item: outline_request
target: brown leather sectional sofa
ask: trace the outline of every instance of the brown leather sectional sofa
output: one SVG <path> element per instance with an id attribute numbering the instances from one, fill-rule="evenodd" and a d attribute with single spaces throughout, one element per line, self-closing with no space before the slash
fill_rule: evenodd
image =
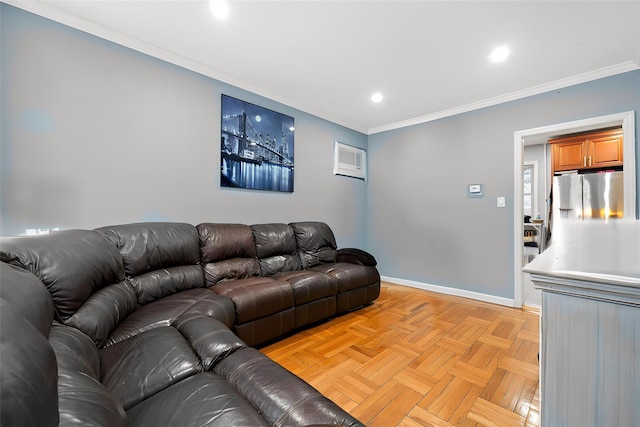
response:
<path id="1" fill-rule="evenodd" d="M 3 239 L 0 243 L 1 387 L 0 424 L 4 426 L 273 426 L 332 425 L 363 426 L 358 421 L 299 378 L 253 348 L 272 341 L 304 327 L 371 303 L 379 296 L 380 279 L 373 256 L 356 249 L 337 249 L 334 235 L 327 225 L 316 221 L 287 224 L 224 224 L 144 223 L 110 226 L 92 230 L 68 230 L 44 236 Z"/>

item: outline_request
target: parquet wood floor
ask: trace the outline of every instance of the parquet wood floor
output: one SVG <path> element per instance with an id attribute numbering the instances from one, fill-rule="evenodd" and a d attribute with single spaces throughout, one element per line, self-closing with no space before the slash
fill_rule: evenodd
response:
<path id="1" fill-rule="evenodd" d="M 265 347 L 261 351 L 305 380 L 368 426 L 465 426 L 539 426 L 539 380 L 538 376 L 539 318 L 537 314 L 467 299 L 439 294 L 382 282 L 381 297 L 372 305 L 301 332 L 279 342 Z"/>

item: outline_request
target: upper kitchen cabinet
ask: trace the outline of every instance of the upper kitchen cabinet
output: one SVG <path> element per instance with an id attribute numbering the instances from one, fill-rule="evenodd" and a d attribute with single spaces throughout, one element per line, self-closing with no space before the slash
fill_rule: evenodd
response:
<path id="1" fill-rule="evenodd" d="M 589 169 L 623 166 L 623 132 L 621 128 L 615 128 L 615 129 L 586 133 L 549 140 L 552 148 L 552 159 L 553 171 L 559 171 Z"/>

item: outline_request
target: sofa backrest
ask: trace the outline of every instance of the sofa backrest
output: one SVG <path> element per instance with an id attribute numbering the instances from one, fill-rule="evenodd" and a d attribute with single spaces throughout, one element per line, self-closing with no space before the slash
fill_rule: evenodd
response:
<path id="1" fill-rule="evenodd" d="M 157 222 L 116 225 L 99 228 L 95 230 L 105 235 L 107 239 L 113 243 L 119 252 L 127 279 L 135 291 L 138 304 L 143 305 L 154 301 L 177 292 L 204 286 L 204 278 L 199 262 L 200 256 L 198 235 L 195 226 L 184 223 Z"/>
<path id="2" fill-rule="evenodd" d="M 102 346 L 110 334 L 120 321 L 135 309 L 137 305 L 134 291 L 124 282 L 124 269 L 120 255 L 116 248 L 100 233 L 88 230 L 68 230 L 47 235 L 11 238 L 3 238 L 0 250 L 0 260 L 21 267 L 36 275 L 48 290 L 52 298 L 57 319 L 68 325 L 76 327 L 92 338 L 97 346 Z"/>
<path id="3" fill-rule="evenodd" d="M 54 313 L 53 303 L 51 297 L 41 282 L 32 274 L 20 268 L 0 262 L 0 275 L 2 282 L 0 289 L 0 357 L 2 364 L 0 371 L 0 426 L 58 426 L 58 405 L 56 357 L 47 339 L 49 335 Z"/>
<path id="4" fill-rule="evenodd" d="M 326 223 L 309 221 L 310 222 L 299 222 L 291 223 L 290 225 L 294 232 L 297 245 L 298 252 L 302 265 L 306 269 L 321 264 L 336 262 L 337 256 L 337 246 L 334 234 L 331 229 Z"/>
<path id="5" fill-rule="evenodd" d="M 286 224 L 274 223 L 276 224 L 259 224 L 251 226 L 255 241 L 257 255 L 260 266 L 260 272 L 262 276 L 270 276 L 276 273 L 281 272 L 300 270 L 302 266 L 300 259 L 297 252 L 297 243 L 293 228 Z"/>
<path id="6" fill-rule="evenodd" d="M 0 288 L 0 297 L 8 303 L 28 322 L 44 337 L 48 337 L 54 315 L 54 308 L 52 299 L 46 288 L 35 275 L 22 268 L 2 262 L 0 265 L 0 277 L 2 280 Z M 1 325 L 4 331 L 4 325 Z"/>
<path id="7" fill-rule="evenodd" d="M 260 269 L 256 255 L 256 247 L 251 229 L 248 225 L 238 224 L 203 223 L 196 226 L 198 232 L 200 245 L 201 261 L 207 286 L 212 286 L 218 283 L 230 280 L 246 278 L 259 275 Z"/>

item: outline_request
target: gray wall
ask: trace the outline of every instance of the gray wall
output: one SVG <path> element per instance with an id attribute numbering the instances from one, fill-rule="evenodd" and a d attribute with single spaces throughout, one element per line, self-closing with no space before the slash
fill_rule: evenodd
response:
<path id="1" fill-rule="evenodd" d="M 312 220 L 326 221 L 333 228 L 340 246 L 366 247 L 366 182 L 332 175 L 334 140 L 365 148 L 368 136 L 261 97 L 18 9 L 1 4 L 2 133 L 1 138 L 1 235 L 23 234 L 27 228 L 92 228 L 103 225 L 143 221 L 226 222 L 255 223 Z M 295 117 L 295 186 L 293 194 L 220 188 L 220 93 L 229 95 Z"/>
<path id="2" fill-rule="evenodd" d="M 508 298 L 514 298 L 513 210 L 514 206 L 514 132 L 549 125 L 632 110 L 636 111 L 636 136 L 640 128 L 640 70 L 630 72 L 423 124 L 373 135 L 368 139 L 369 181 L 367 201 L 368 223 L 368 249 L 378 257 L 380 271 L 385 276 L 424 283 L 451 287 Z M 485 198 L 467 199 L 466 184 L 484 183 Z M 496 196 L 507 196 L 506 208 L 496 208 Z"/>

